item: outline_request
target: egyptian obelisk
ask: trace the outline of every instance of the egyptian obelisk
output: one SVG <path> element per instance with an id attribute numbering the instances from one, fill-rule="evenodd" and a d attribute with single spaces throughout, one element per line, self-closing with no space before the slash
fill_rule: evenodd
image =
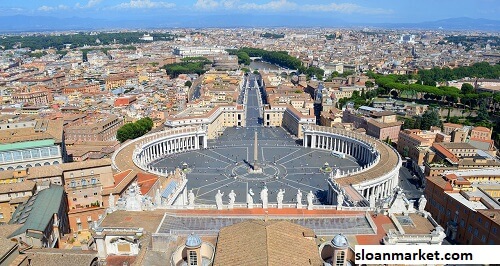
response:
<path id="1" fill-rule="evenodd" d="M 253 170 L 255 171 L 259 171 L 260 167 L 258 165 L 258 144 L 257 135 L 257 131 L 255 131 L 254 134 L 254 157 Z"/>

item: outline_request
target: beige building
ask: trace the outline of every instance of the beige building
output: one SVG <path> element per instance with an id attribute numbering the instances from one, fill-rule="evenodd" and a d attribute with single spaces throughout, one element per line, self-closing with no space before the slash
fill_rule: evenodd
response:
<path id="1" fill-rule="evenodd" d="M 414 162 L 418 165 L 422 165 L 424 161 L 424 157 L 430 147 L 436 142 L 451 142 L 451 137 L 442 133 L 436 128 L 428 131 L 424 131 L 417 129 L 408 129 L 400 131 L 398 139 L 397 148 L 398 152 L 405 157 L 409 157 Z"/>
<path id="2" fill-rule="evenodd" d="M 23 182 L 15 183 L 0 183 L 0 224 L 5 224 L 9 222 L 17 206 L 27 200 L 31 196 L 35 193 L 36 189 L 36 183 L 30 180 L 24 180 Z"/>
<path id="3" fill-rule="evenodd" d="M 118 130 L 123 124 L 123 119 L 115 115 L 97 115 L 93 116 L 91 115 L 79 120 L 65 127 L 65 139 L 69 141 L 111 141 L 116 140 L 116 134 Z"/>
<path id="4" fill-rule="evenodd" d="M 220 105 L 213 108 L 200 108 L 192 107 L 172 117 L 167 117 L 166 119 L 165 126 L 169 128 L 173 128 L 197 126 L 203 127 L 207 129 L 207 136 L 209 139 L 213 139 L 221 135 L 226 127 L 236 127 L 245 126 L 245 111 L 242 105 Z"/>

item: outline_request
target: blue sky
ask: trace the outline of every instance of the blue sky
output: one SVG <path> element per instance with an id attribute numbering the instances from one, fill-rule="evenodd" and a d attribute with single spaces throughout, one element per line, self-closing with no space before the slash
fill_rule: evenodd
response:
<path id="1" fill-rule="evenodd" d="M 17 14 L 65 17 L 77 17 L 138 19 L 147 17 L 213 14 L 253 14 L 257 13 L 278 14 L 326 17 L 332 17 L 351 22 L 416 22 L 436 20 L 457 17 L 463 17 L 497 19 L 500 12 L 500 0 L 348 0 L 342 1 L 320 0 L 183 0 L 42 0 L 0 0 L 0 15 L 13 15 Z"/>

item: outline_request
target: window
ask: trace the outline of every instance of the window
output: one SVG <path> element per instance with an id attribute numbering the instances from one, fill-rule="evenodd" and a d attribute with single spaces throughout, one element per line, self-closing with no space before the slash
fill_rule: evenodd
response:
<path id="1" fill-rule="evenodd" d="M 472 226 L 470 225 L 468 225 L 467 230 L 468 232 L 472 232 Z"/>
<path id="2" fill-rule="evenodd" d="M 484 244 L 486 241 L 486 236 L 484 235 L 482 235 L 481 240 Z"/>
<path id="3" fill-rule="evenodd" d="M 474 235 L 477 236 L 478 236 L 478 229 L 476 229 L 478 228 L 474 229 Z"/>
<path id="4" fill-rule="evenodd" d="M 77 201 L 77 198 L 73 198 L 73 201 Z"/>
<path id="5" fill-rule="evenodd" d="M 84 198 L 87 198 L 89 196 L 85 195 L 84 194 Z"/>
<path id="6" fill-rule="evenodd" d="M 74 180 L 70 182 L 70 187 L 72 188 L 76 187 L 76 183 Z"/>
<path id="7" fill-rule="evenodd" d="M 96 178 L 92 178 L 91 181 L 91 185 L 95 185 L 96 183 Z"/>
<path id="8" fill-rule="evenodd" d="M 492 230 L 493 234 L 496 234 L 497 232 L 497 228 L 495 227 L 494 226 Z"/>
<path id="9" fill-rule="evenodd" d="M 81 185 L 84 186 L 88 185 L 87 184 L 87 181 L 84 179 L 81 180 Z"/>
<path id="10" fill-rule="evenodd" d="M 481 223 L 482 222 L 482 218 L 480 217 L 478 217 L 478 222 Z"/>
<path id="11" fill-rule="evenodd" d="M 339 251 L 337 254 L 335 261 L 335 266 L 342 266 L 344 265 L 345 257 L 345 252 L 343 251 Z"/>
<path id="12" fill-rule="evenodd" d="M 198 265 L 197 259 L 198 259 L 196 251 L 189 251 L 189 265 L 195 266 Z"/>

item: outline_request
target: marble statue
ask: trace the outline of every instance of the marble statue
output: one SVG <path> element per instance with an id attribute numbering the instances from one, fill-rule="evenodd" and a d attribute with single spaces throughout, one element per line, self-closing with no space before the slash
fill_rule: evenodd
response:
<path id="1" fill-rule="evenodd" d="M 344 200 L 344 196 L 341 190 L 337 195 L 337 207 L 341 207 L 343 204 Z"/>
<path id="2" fill-rule="evenodd" d="M 311 191 L 307 194 L 307 198 L 308 206 L 307 205 L 308 210 L 312 210 L 313 208 L 313 203 L 314 195 L 312 191 Z"/>
<path id="3" fill-rule="evenodd" d="M 111 193 L 110 193 L 108 201 L 108 206 L 110 209 L 114 209 L 115 207 L 115 199 L 113 194 Z"/>
<path id="4" fill-rule="evenodd" d="M 250 188 L 247 194 L 246 203 L 247 201 L 247 206 L 250 210 L 251 209 L 253 208 L 253 199 L 254 193 L 251 188 Z"/>
<path id="5" fill-rule="evenodd" d="M 268 207 L 268 191 L 267 186 L 263 186 L 265 187 L 262 189 L 260 193 L 260 197 L 262 202 L 262 208 L 267 209 Z"/>
<path id="6" fill-rule="evenodd" d="M 425 208 L 427 201 L 424 195 L 421 195 L 421 196 L 418 202 L 418 210 L 421 212 L 425 211 Z"/>
<path id="7" fill-rule="evenodd" d="M 229 207 L 231 210 L 234 206 L 235 199 L 236 195 L 234 191 L 235 190 L 230 190 L 232 191 L 228 194 L 229 200 Z"/>
<path id="8" fill-rule="evenodd" d="M 372 193 L 369 197 L 369 204 L 371 208 L 374 208 L 375 206 L 375 194 Z"/>
<path id="9" fill-rule="evenodd" d="M 225 193 L 221 193 L 219 189 L 215 197 L 216 201 L 216 205 L 218 210 L 221 210 L 223 206 L 222 198 L 224 194 Z"/>
<path id="10" fill-rule="evenodd" d="M 296 197 L 297 203 L 297 207 L 298 209 L 302 208 L 302 193 L 300 189 L 298 189 Z"/>
<path id="11" fill-rule="evenodd" d="M 160 191 L 157 187 L 155 197 L 155 203 L 156 207 L 160 207 L 161 205 L 161 196 Z"/>
<path id="12" fill-rule="evenodd" d="M 188 204 L 189 206 L 193 206 L 194 204 L 195 196 L 192 190 L 190 190 L 188 194 Z"/>
<path id="13" fill-rule="evenodd" d="M 277 194 L 277 199 L 278 209 L 282 209 L 283 205 L 283 201 L 285 190 L 279 189 L 279 192 Z"/>

